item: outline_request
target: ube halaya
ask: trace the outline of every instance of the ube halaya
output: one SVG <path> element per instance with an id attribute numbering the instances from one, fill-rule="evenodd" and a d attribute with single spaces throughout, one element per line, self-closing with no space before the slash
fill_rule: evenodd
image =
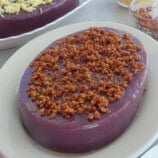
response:
<path id="1" fill-rule="evenodd" d="M 107 28 L 89 28 L 89 29 L 70 35 L 52 43 L 49 47 L 41 52 L 30 64 L 26 70 L 21 80 L 19 91 L 20 110 L 23 124 L 27 131 L 34 140 L 40 144 L 48 148 L 56 151 L 72 153 L 78 153 L 91 151 L 99 148 L 111 142 L 121 135 L 129 125 L 136 113 L 143 95 L 147 71 L 146 64 L 146 53 L 140 41 L 132 35 L 115 29 Z"/>
<path id="2" fill-rule="evenodd" d="M 15 0 L 16 1 L 10 0 L 2 0 L 4 1 L 0 1 L 0 38 L 4 38 L 12 36 L 14 36 L 28 32 L 41 27 L 53 21 L 67 13 L 72 10 L 79 5 L 79 0 L 43 0 L 29 1 L 23 0 L 19 1 Z"/>

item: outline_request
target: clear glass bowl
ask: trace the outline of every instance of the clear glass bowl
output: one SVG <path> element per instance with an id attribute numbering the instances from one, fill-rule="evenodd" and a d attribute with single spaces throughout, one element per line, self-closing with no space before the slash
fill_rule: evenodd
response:
<path id="1" fill-rule="evenodd" d="M 136 25 L 139 30 L 143 31 L 151 36 L 157 40 L 158 40 L 158 0 L 133 0 L 130 5 L 129 10 L 130 10 L 130 14 Z"/>

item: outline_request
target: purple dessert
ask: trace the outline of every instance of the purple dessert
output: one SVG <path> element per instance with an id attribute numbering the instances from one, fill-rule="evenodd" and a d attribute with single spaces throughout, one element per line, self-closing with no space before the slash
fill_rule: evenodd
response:
<path id="1" fill-rule="evenodd" d="M 0 154 L 0 158 L 4 158 L 5 157 L 1 155 L 3 154 Z"/>
<path id="2" fill-rule="evenodd" d="M 3 38 L 17 35 L 28 32 L 35 29 L 43 26 L 62 16 L 73 9 L 77 6 L 79 5 L 79 0 L 54 0 L 51 4 L 47 4 L 38 6 L 37 9 L 32 12 L 21 11 L 17 14 L 8 14 L 4 13 L 2 17 L 0 17 L 0 38 Z"/>
<path id="3" fill-rule="evenodd" d="M 91 151 L 99 148 L 111 142 L 121 135 L 129 125 L 136 113 L 143 95 L 144 91 L 147 72 L 146 63 L 146 53 L 140 41 L 132 35 L 124 32 L 109 28 L 90 28 L 90 29 L 71 35 L 53 43 L 50 47 L 45 50 L 37 57 L 35 59 L 26 70 L 21 81 L 19 90 L 20 110 L 24 126 L 33 139 L 43 146 L 56 151 L 72 153 L 78 153 Z M 48 101 L 48 105 L 42 104 L 41 97 L 34 93 L 39 93 L 38 88 L 40 89 L 44 99 L 54 98 L 53 94 L 47 93 L 45 97 L 42 92 L 47 85 L 50 90 L 49 83 L 46 83 L 45 79 L 42 79 L 42 83 L 37 82 L 39 78 L 35 78 L 34 74 L 38 74 L 44 70 L 44 74 L 48 73 L 52 78 L 50 86 L 54 88 L 56 93 L 52 92 L 57 97 L 51 102 Z M 79 79 L 77 83 L 78 87 L 73 92 L 73 88 L 62 84 L 61 80 L 67 76 L 69 76 L 68 79 L 72 83 L 78 79 Z M 75 105 L 72 99 L 76 95 L 81 98 L 78 94 L 88 94 L 86 99 L 79 105 Z M 87 77 L 76 78 L 76 73 L 81 71 L 80 75 L 89 73 L 91 78 L 92 79 L 83 79 Z M 54 59 L 56 59 L 58 53 L 59 67 L 53 65 L 53 68 L 48 64 L 51 60 L 54 65 Z M 68 103 L 69 112 L 63 106 L 62 100 L 65 96 L 68 98 L 64 103 Z M 62 72 L 59 77 L 54 78 L 53 76 L 57 72 Z M 103 70 L 102 64 L 106 63 L 105 68 L 109 67 L 107 72 Z M 94 92 L 97 93 L 92 100 L 89 94 Z M 92 63 L 97 63 L 93 70 Z M 55 84 L 60 83 L 57 87 L 53 87 Z M 64 50 L 73 50 L 72 53 Z M 36 83 L 39 87 L 33 88 Z M 79 86 L 85 84 L 83 89 Z M 93 84 L 89 84 L 93 78 Z M 97 65 L 98 63 L 101 68 L 100 70 Z M 67 63 L 74 61 L 70 65 Z M 60 89 L 63 85 L 65 89 Z M 124 66 L 125 69 L 119 68 Z M 63 64 L 64 60 L 67 64 Z M 66 72 L 66 68 L 70 70 Z M 73 65 L 75 60 L 76 65 Z M 63 55 L 65 51 L 67 54 Z M 47 67 L 44 66 L 48 63 Z M 68 99 L 72 101 L 70 103 Z M 41 67 L 40 65 L 45 65 Z"/>

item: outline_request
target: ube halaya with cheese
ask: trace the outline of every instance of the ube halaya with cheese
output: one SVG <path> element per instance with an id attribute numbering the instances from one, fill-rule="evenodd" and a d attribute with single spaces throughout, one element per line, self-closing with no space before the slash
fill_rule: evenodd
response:
<path id="1" fill-rule="evenodd" d="M 52 43 L 49 47 L 44 50 L 32 61 L 22 77 L 19 90 L 20 111 L 24 127 L 33 139 L 40 144 L 50 149 L 57 151 L 71 153 L 79 153 L 91 151 L 99 148 L 110 143 L 123 133 L 129 125 L 136 113 L 143 95 L 147 71 L 146 62 L 146 53 L 140 41 L 132 35 L 115 29 L 107 28 L 96 28 L 94 27 L 70 35 Z"/>
<path id="2" fill-rule="evenodd" d="M 17 35 L 28 32 L 41 27 L 53 21 L 67 13 L 72 10 L 79 5 L 79 0 L 34 0 L 30 1 L 22 0 L 21 1 L 15 0 L 16 1 L 10 0 L 1 0 L 0 3 L 0 38 L 4 38 Z"/>

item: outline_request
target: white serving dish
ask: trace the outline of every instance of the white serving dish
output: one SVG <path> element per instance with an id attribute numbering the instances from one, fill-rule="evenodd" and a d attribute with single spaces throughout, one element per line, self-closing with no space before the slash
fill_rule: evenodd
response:
<path id="1" fill-rule="evenodd" d="M 52 31 L 46 33 L 32 40 L 18 50 L 5 64 L 0 71 L 0 81 L 1 85 L 0 90 L 0 125 L 1 129 L 0 140 L 0 152 L 7 158 L 105 158 L 103 157 L 112 158 L 135 158 L 142 154 L 146 150 L 151 146 L 156 139 L 158 135 L 158 108 L 157 104 L 158 84 L 157 61 L 158 57 L 158 45 L 156 41 L 147 35 L 140 31 L 125 25 L 109 22 L 90 22 L 86 23 L 82 23 L 71 25 L 56 29 Z M 136 116 L 128 128 L 119 138 L 109 145 L 102 148 L 93 152 L 88 153 L 84 154 L 66 154 L 54 152 L 47 149 L 37 144 L 27 133 L 23 127 L 19 113 L 18 106 L 17 92 L 21 78 L 26 68 L 33 59 L 44 49 L 54 41 L 70 34 L 76 32 L 89 28 L 90 27 L 109 27 L 123 30 L 133 34 L 142 42 L 148 54 L 149 67 L 148 68 L 149 70 L 147 84 L 148 91 L 146 93 L 143 99 L 142 104 Z"/>

